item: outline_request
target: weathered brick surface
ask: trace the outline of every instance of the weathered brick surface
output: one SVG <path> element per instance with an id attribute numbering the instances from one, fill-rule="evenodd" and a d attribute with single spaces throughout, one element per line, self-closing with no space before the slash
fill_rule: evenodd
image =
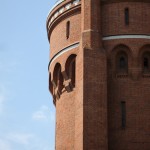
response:
<path id="1" fill-rule="evenodd" d="M 150 74 L 144 74 L 142 66 L 143 54 L 146 51 L 150 52 L 150 39 L 137 38 L 133 39 L 129 38 L 109 40 L 103 40 L 103 37 L 115 35 L 150 35 L 150 4 L 148 0 L 109 0 L 101 2 L 98 0 L 82 0 L 80 4 L 71 8 L 63 13 L 51 23 L 49 35 L 51 53 L 50 54 L 50 58 L 57 56 L 50 64 L 49 71 L 52 75 L 51 82 L 53 82 L 53 74 L 55 66 L 58 62 L 61 66 L 61 71 L 63 75 L 63 88 L 60 93 L 60 97 L 56 98 L 55 95 L 58 87 L 53 86 L 53 91 L 52 93 L 56 102 L 56 149 L 59 150 L 138 150 L 150 150 Z M 71 54 L 76 54 L 76 67 L 75 80 L 76 84 L 72 91 L 67 92 L 66 82 L 70 82 L 70 80 L 66 79 L 66 72 L 65 65 L 68 58 Z M 125 74 L 118 73 L 117 66 L 117 54 L 121 51 L 126 53 L 128 57 L 128 72 Z M 126 126 L 123 130 L 121 126 L 121 102 L 126 101 Z M 79 47 L 74 48 L 58 56 L 57 54 L 63 49 L 76 42 L 80 42 Z M 125 25 L 124 18 L 124 9 L 129 7 L 129 25 Z M 54 15 L 56 11 L 67 4 L 74 1 L 68 0 L 60 4 L 52 11 L 51 15 Z M 66 39 L 66 22 L 70 20 L 70 35 L 69 39 Z"/>

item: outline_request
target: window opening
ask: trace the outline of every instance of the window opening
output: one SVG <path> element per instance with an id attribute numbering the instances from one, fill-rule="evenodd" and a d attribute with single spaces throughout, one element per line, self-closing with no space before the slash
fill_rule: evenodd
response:
<path id="1" fill-rule="evenodd" d="M 128 25 L 129 25 L 129 9 L 127 8 L 125 8 L 125 24 Z"/>
<path id="2" fill-rule="evenodd" d="M 66 38 L 68 39 L 70 35 L 70 21 L 67 21 L 66 28 Z"/>
<path id="3" fill-rule="evenodd" d="M 144 69 L 148 69 L 149 67 L 149 63 L 148 58 L 144 57 L 144 63 L 143 61 L 144 65 Z"/>
<path id="4" fill-rule="evenodd" d="M 128 59 L 127 55 L 123 52 L 122 54 L 122 51 L 120 55 L 119 53 L 117 56 L 117 65 L 116 63 L 118 73 L 127 73 L 128 71 Z"/>
<path id="5" fill-rule="evenodd" d="M 61 71 L 61 70 L 60 68 L 58 75 L 58 86 L 59 92 L 62 92 L 63 86 L 63 77 Z"/>
<path id="6" fill-rule="evenodd" d="M 124 57 L 121 57 L 120 60 L 119 65 L 120 69 L 126 69 L 126 61 Z"/>
<path id="7" fill-rule="evenodd" d="M 72 88 L 76 87 L 75 86 L 76 74 L 76 56 L 77 55 L 73 54 L 69 56 L 66 62 L 65 67 L 65 69 L 68 77 L 67 81 L 69 78 L 71 80 Z"/>
<path id="8" fill-rule="evenodd" d="M 121 124 L 123 130 L 126 126 L 126 103 L 127 102 L 123 101 L 121 103 Z"/>

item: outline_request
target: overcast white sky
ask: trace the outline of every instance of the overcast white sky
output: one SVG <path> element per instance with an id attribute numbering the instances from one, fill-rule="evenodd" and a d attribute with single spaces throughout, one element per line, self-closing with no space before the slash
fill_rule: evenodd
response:
<path id="1" fill-rule="evenodd" d="M 54 150 L 55 128 L 55 107 L 53 106 L 52 99 L 48 90 L 48 73 L 49 51 L 49 44 L 47 39 L 46 26 L 46 18 L 50 9 L 56 0 L 12 0 L 0 0 L 0 69 L 0 150 Z"/>

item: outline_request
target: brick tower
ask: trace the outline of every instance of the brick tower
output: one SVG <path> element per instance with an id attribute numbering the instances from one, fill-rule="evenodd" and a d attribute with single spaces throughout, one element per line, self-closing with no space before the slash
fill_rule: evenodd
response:
<path id="1" fill-rule="evenodd" d="M 150 1 L 148 0 L 58 0 L 50 12 L 47 19 L 47 29 L 51 52 L 49 66 L 49 89 L 53 97 L 53 102 L 56 107 L 56 150 L 150 150 Z"/>

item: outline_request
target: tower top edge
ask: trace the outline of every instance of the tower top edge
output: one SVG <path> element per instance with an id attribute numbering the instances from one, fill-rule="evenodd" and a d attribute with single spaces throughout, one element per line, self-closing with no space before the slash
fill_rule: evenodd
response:
<path id="1" fill-rule="evenodd" d="M 50 12 L 57 6 L 63 2 L 67 0 L 56 0 L 55 4 L 54 4 L 50 10 Z"/>
<path id="2" fill-rule="evenodd" d="M 72 9 L 73 8 L 79 9 L 78 8 L 80 7 L 78 7 L 81 3 L 80 4 L 81 0 L 57 0 L 53 7 L 51 8 L 47 16 L 46 23 L 46 27 L 48 32 L 50 24 L 54 21 L 52 20 L 54 20 L 60 15 L 67 11 Z"/>
<path id="3" fill-rule="evenodd" d="M 109 3 L 114 2 L 150 2 L 150 0 L 101 0 L 99 1 Z M 51 8 L 47 16 L 49 16 L 50 14 L 55 8 L 56 7 L 61 4 L 61 3 L 66 2 L 68 1 L 69 3 L 69 0 L 56 0 L 55 3 Z M 77 1 L 83 1 L 81 0 L 74 0 Z M 70 0 L 71 3 L 72 0 Z M 47 18 L 48 18 L 49 17 L 47 17 Z"/>
<path id="4" fill-rule="evenodd" d="M 53 5 L 48 13 L 47 18 L 48 18 L 53 9 L 63 2 L 67 0 L 57 0 L 54 5 Z"/>

